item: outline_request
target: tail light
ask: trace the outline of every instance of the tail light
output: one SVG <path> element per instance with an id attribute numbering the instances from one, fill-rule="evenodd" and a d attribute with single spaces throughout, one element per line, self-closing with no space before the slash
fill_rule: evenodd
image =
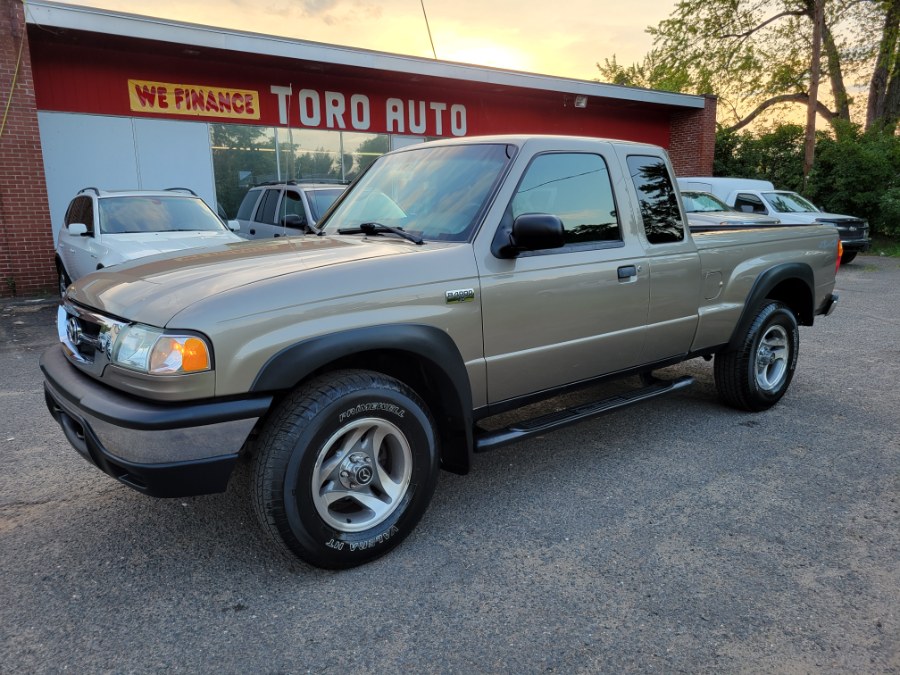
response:
<path id="1" fill-rule="evenodd" d="M 835 272 L 837 272 L 840 266 L 841 260 L 843 253 L 843 246 L 842 242 L 838 239 L 837 250 L 837 256 L 836 261 Z"/>

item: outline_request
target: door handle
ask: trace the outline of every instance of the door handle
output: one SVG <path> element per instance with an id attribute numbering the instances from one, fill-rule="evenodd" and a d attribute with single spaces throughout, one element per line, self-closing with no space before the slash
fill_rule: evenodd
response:
<path id="1" fill-rule="evenodd" d="M 636 265 L 628 265 L 617 268 L 617 276 L 620 281 L 624 281 L 637 276 L 638 271 Z"/>

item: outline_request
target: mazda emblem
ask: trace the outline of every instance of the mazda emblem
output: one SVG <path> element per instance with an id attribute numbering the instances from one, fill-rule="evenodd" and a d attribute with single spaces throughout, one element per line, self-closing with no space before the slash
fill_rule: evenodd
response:
<path id="1" fill-rule="evenodd" d="M 74 346 L 78 346 L 82 339 L 82 331 L 78 320 L 74 317 L 70 317 L 66 323 L 66 331 L 69 342 Z"/>

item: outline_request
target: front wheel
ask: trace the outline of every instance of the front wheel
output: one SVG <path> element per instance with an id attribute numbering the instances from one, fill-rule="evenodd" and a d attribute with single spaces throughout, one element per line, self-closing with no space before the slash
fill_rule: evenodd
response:
<path id="1" fill-rule="evenodd" d="M 58 281 L 59 292 L 61 298 L 65 298 L 66 291 L 69 285 L 72 283 L 70 278 L 65 269 L 61 263 L 57 263 Z"/>
<path id="2" fill-rule="evenodd" d="M 333 569 L 353 567 L 387 553 L 412 531 L 428 506 L 436 484 L 439 464 L 437 438 L 429 411 L 419 397 L 402 382 L 376 372 L 347 370 L 326 374 L 300 387 L 282 403 L 260 436 L 251 485 L 255 510 L 262 526 L 282 548 L 315 566 Z"/>
<path id="3" fill-rule="evenodd" d="M 716 356 L 714 370 L 716 386 L 720 396 L 726 404 L 736 408 L 751 411 L 763 411 L 775 405 L 784 395 L 792 379 L 797 363 L 799 347 L 799 331 L 797 321 L 792 311 L 780 302 L 770 301 L 759 309 L 736 349 L 720 353 Z"/>
<path id="4" fill-rule="evenodd" d="M 841 259 L 841 265 L 846 265 L 853 261 L 857 256 L 858 252 L 854 251 L 852 252 L 846 252 L 842 254 Z"/>

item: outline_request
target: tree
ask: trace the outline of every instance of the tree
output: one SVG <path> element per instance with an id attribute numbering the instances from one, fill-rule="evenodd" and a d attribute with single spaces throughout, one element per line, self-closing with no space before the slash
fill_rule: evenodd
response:
<path id="1" fill-rule="evenodd" d="M 669 17 L 647 31 L 653 36 L 653 48 L 641 63 L 623 67 L 613 58 L 597 65 L 604 78 L 615 83 L 719 95 L 721 112 L 725 113 L 732 129 L 738 129 L 778 105 L 808 105 L 815 0 L 681 0 Z M 822 28 L 822 74 L 828 90 L 829 105 L 817 102 L 817 110 L 827 121 L 849 120 L 854 101 L 846 84 L 867 81 L 873 106 L 868 124 L 894 125 L 900 113 L 900 66 L 898 30 L 900 0 L 824 0 L 824 24 Z"/>
<path id="2" fill-rule="evenodd" d="M 886 132 L 880 127 L 873 127 L 864 132 L 856 125 L 841 123 L 835 127 L 833 136 L 821 134 L 816 148 L 817 158 L 815 166 L 810 176 L 809 195 L 820 207 L 832 212 L 853 214 L 867 219 L 876 233 L 900 236 L 900 136 Z"/>
<path id="3" fill-rule="evenodd" d="M 804 127 L 797 124 L 783 124 L 771 130 L 755 134 L 721 129 L 716 136 L 716 149 L 713 171 L 716 176 L 735 176 L 768 180 L 772 182 L 780 189 L 801 190 L 803 181 L 804 141 Z"/>

